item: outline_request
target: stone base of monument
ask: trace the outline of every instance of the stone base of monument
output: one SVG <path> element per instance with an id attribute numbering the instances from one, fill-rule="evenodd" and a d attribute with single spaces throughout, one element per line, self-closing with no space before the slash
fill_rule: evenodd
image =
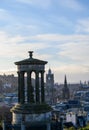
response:
<path id="1" fill-rule="evenodd" d="M 22 124 L 20 123 L 24 121 L 27 125 L 28 123 L 28 125 L 38 123 L 39 125 L 40 121 L 42 123 L 43 121 L 43 123 L 45 122 L 46 123 L 50 121 L 51 115 L 51 110 L 52 110 L 50 106 L 46 104 L 18 104 L 11 109 L 12 115 L 12 123 L 13 125 L 17 124 L 15 125 L 19 124 L 17 125 Z"/>

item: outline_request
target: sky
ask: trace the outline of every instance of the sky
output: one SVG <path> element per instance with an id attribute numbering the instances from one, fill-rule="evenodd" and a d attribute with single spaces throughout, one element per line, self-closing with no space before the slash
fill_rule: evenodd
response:
<path id="1" fill-rule="evenodd" d="M 16 74 L 17 69 L 15 64 L 13 63 L 24 59 L 29 58 L 28 51 L 34 51 L 33 57 L 39 59 L 43 60 L 48 61 L 48 63 L 45 67 L 45 73 L 47 73 L 49 68 L 51 68 L 52 72 L 53 74 L 54 72 L 54 78 L 55 82 L 62 83 L 64 82 L 64 77 L 66 74 L 67 78 L 67 82 L 72 83 L 80 83 L 80 79 L 83 82 L 89 80 L 89 0 L 44 0 L 46 1 L 40 0 L 1 0 L 0 3 L 0 74 Z"/>

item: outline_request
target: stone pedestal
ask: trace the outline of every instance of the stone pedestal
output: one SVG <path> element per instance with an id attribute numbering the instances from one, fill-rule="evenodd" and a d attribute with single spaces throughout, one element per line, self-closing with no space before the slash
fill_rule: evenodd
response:
<path id="1" fill-rule="evenodd" d="M 12 124 L 15 124 L 13 125 L 17 124 L 21 124 L 22 121 L 31 123 L 36 122 L 41 122 L 39 121 L 45 122 L 49 121 L 51 116 L 51 109 L 52 111 L 51 107 L 46 104 L 32 104 L 34 105 L 30 104 L 32 105 L 28 104 L 21 104 L 23 105 L 19 104 L 15 106 L 11 109 L 12 115 Z"/>

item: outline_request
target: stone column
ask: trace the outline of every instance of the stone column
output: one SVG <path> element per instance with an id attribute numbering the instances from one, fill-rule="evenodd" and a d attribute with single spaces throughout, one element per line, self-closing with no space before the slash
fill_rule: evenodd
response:
<path id="1" fill-rule="evenodd" d="M 36 103 L 40 103 L 40 99 L 39 90 L 39 72 L 36 72 L 36 85 L 35 83 L 36 89 Z"/>
<path id="2" fill-rule="evenodd" d="M 23 121 L 21 123 L 21 130 L 25 130 L 25 125 Z"/>
<path id="3" fill-rule="evenodd" d="M 4 119 L 3 121 L 3 125 L 2 123 L 3 130 L 6 130 L 6 123 Z"/>
<path id="4" fill-rule="evenodd" d="M 29 104 L 30 100 L 30 91 L 31 79 L 31 73 L 29 72 L 27 72 L 27 101 Z"/>
<path id="5" fill-rule="evenodd" d="M 42 71 L 41 74 L 41 101 L 42 103 L 45 102 L 45 98 L 44 91 L 44 71 Z"/>
<path id="6" fill-rule="evenodd" d="M 47 123 L 47 130 L 51 130 L 51 124 L 49 123 Z"/>
<path id="7" fill-rule="evenodd" d="M 31 78 L 31 72 L 27 72 L 27 102 L 30 103 L 34 103 L 34 101 L 33 88 Z"/>
<path id="8" fill-rule="evenodd" d="M 25 91 L 24 86 L 24 72 L 20 72 L 20 102 L 22 105 L 25 101 L 25 94 L 24 89 Z"/>
<path id="9" fill-rule="evenodd" d="M 20 103 L 20 88 L 21 90 L 20 86 L 21 88 L 20 81 L 20 72 L 16 72 L 18 73 L 18 103 Z"/>

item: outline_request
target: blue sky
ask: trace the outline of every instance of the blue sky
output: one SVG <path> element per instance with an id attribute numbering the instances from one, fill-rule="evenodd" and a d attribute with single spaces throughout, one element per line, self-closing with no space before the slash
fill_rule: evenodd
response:
<path id="1" fill-rule="evenodd" d="M 0 2 L 0 74 L 7 73 L 5 74 L 9 74 L 13 73 L 16 74 L 16 67 L 14 64 L 14 62 L 21 60 L 28 57 L 28 51 L 33 49 L 34 53 L 34 58 L 36 58 L 49 61 L 48 62 L 46 66 L 46 74 L 50 66 L 50 68 L 51 68 L 55 78 L 55 82 L 63 83 L 64 81 L 64 76 L 66 73 L 68 82 L 80 82 L 80 80 L 84 81 L 88 81 L 89 79 L 89 0 L 44 0 L 46 1 L 40 0 L 4 0 Z"/>

